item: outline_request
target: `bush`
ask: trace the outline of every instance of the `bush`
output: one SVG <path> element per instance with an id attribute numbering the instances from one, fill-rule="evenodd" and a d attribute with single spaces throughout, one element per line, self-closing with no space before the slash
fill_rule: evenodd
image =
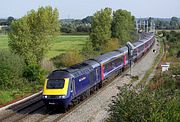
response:
<path id="1" fill-rule="evenodd" d="M 74 50 L 70 52 L 68 52 L 65 54 L 61 54 L 58 56 L 54 58 L 53 57 L 53 61 L 56 66 L 56 67 L 60 68 L 58 67 L 68 67 L 81 62 L 83 59 L 82 55 L 78 52 L 80 51 Z"/>
<path id="2" fill-rule="evenodd" d="M 179 68 L 175 68 L 173 67 L 167 74 L 163 74 L 160 76 L 156 77 L 155 81 L 153 80 L 147 88 L 143 89 L 137 89 L 126 86 L 119 88 L 120 92 L 115 98 L 110 106 L 109 113 L 110 117 L 106 120 L 109 122 L 137 122 L 141 121 L 158 122 L 162 121 L 163 122 L 173 122 L 180 121 L 180 106 L 179 101 L 178 103 L 180 97 L 179 94 L 179 87 L 176 86 L 178 81 L 180 80 L 178 76 L 173 78 L 172 79 L 172 74 L 176 74 L 179 73 Z"/>
<path id="3" fill-rule="evenodd" d="M 102 49 L 103 53 L 109 52 L 116 49 L 120 47 L 120 46 L 119 42 L 117 38 L 113 38 L 108 41 L 107 42 L 105 45 L 103 45 Z"/>
<path id="4" fill-rule="evenodd" d="M 180 49 L 177 53 L 177 58 L 180 58 Z"/>
<path id="5" fill-rule="evenodd" d="M 55 69 L 54 65 L 52 61 L 45 58 L 40 62 L 41 67 L 47 71 L 50 72 Z"/>
<path id="6" fill-rule="evenodd" d="M 35 82 L 40 84 L 43 83 L 45 74 L 45 71 L 37 64 L 31 64 L 27 66 L 24 71 L 23 75 L 27 80 L 31 82 Z"/>
<path id="7" fill-rule="evenodd" d="M 95 56 L 99 54 L 95 51 L 94 50 L 93 45 L 92 47 L 92 43 L 93 42 L 89 41 L 87 42 L 86 42 L 85 46 L 82 48 L 81 53 L 84 57 L 85 59 L 89 59 L 94 57 Z"/>
<path id="8" fill-rule="evenodd" d="M 6 50 L 0 50 L 0 86 L 2 89 L 6 89 L 11 88 L 11 89 L 15 87 L 19 87 L 19 86 L 23 81 L 22 77 L 23 73 L 23 72 L 25 65 L 23 58 Z"/>

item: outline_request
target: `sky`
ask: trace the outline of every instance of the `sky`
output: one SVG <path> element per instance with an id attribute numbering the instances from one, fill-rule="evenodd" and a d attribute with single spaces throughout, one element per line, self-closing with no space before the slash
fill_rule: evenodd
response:
<path id="1" fill-rule="evenodd" d="M 29 11 L 33 9 L 37 10 L 39 7 L 44 6 L 52 6 L 54 9 L 55 7 L 59 10 L 60 18 L 61 19 L 69 18 L 80 19 L 87 17 L 85 16 L 90 16 L 94 14 L 97 11 L 103 9 L 101 8 L 109 7 L 113 9 L 113 10 L 122 9 L 130 11 L 136 18 L 152 17 L 159 18 L 169 18 L 173 16 L 180 17 L 180 0 L 0 0 L 0 18 L 6 18 L 10 16 L 12 16 L 16 18 L 19 18 L 23 16 Z"/>

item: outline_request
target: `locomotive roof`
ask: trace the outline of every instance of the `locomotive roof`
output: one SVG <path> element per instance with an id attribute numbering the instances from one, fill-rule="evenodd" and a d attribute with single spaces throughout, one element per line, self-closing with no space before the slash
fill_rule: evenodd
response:
<path id="1" fill-rule="evenodd" d="M 63 70 L 55 70 L 49 74 L 47 78 L 50 79 L 60 79 L 69 78 L 73 76 L 69 73 Z"/>
<path id="2" fill-rule="evenodd" d="M 116 58 L 123 55 L 124 54 L 116 51 L 111 51 L 113 52 L 106 53 L 94 58 L 94 60 L 100 63 L 104 63 L 114 58 Z"/>

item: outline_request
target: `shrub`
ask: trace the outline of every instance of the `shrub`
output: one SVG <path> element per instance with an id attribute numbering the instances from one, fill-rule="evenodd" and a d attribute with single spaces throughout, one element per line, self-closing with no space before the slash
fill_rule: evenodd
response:
<path id="1" fill-rule="evenodd" d="M 109 52 L 116 49 L 120 47 L 119 42 L 117 38 L 113 38 L 108 41 L 107 42 L 107 43 L 103 45 L 102 49 L 103 53 Z"/>
<path id="2" fill-rule="evenodd" d="M 91 41 L 87 41 L 89 42 L 86 42 L 85 46 L 82 48 L 81 53 L 84 57 L 85 59 L 89 59 L 94 57 L 95 56 L 99 54 L 95 51 L 94 50 L 93 46 Z"/>
<path id="3" fill-rule="evenodd" d="M 80 51 L 74 50 L 73 51 L 65 53 L 66 54 L 61 54 L 53 59 L 53 61 L 58 68 L 61 67 L 68 67 L 81 62 L 83 59 L 82 55 L 78 52 Z"/>
<path id="4" fill-rule="evenodd" d="M 23 58 L 6 50 L 0 50 L 0 87 L 4 89 L 12 88 L 15 87 L 19 87 L 19 86 L 22 82 L 23 81 L 22 76 L 25 65 Z"/>
<path id="5" fill-rule="evenodd" d="M 177 53 L 177 58 L 180 58 L 180 49 Z"/>
<path id="6" fill-rule="evenodd" d="M 50 72 L 55 69 L 54 65 L 52 61 L 53 60 L 49 60 L 45 58 L 40 62 L 41 67 L 47 71 Z"/>
<path id="7" fill-rule="evenodd" d="M 33 82 L 40 83 L 38 84 L 42 83 L 43 80 L 44 82 L 45 71 L 37 64 L 31 64 L 27 66 L 24 71 L 23 75 L 28 81 Z"/>
<path id="8" fill-rule="evenodd" d="M 179 87 L 176 86 L 178 81 L 180 80 L 178 76 L 173 78 L 172 79 L 172 74 L 179 74 L 179 67 L 172 67 L 172 69 L 166 74 L 161 74 L 163 75 L 157 77 L 152 81 L 151 82 L 150 86 L 144 89 L 137 89 L 126 86 L 119 88 L 120 92 L 114 99 L 110 105 L 109 113 L 110 117 L 106 120 L 109 122 L 137 122 L 141 121 L 158 122 L 162 121 L 169 122 L 173 122 L 180 121 L 180 105 L 178 101 L 179 101 Z"/>

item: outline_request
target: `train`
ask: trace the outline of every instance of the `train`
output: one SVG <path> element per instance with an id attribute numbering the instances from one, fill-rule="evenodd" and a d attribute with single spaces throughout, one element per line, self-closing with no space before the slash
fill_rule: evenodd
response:
<path id="1" fill-rule="evenodd" d="M 70 106 L 78 103 L 85 98 L 92 94 L 93 92 L 102 87 L 102 85 L 112 77 L 117 75 L 121 73 L 125 68 L 129 67 L 130 60 L 128 52 L 128 48 L 129 47 L 125 46 L 114 50 L 114 51 L 103 54 L 91 59 L 89 59 L 80 63 L 69 67 L 65 69 L 61 69 L 55 70 L 50 73 L 45 81 L 42 95 L 42 99 L 45 104 L 47 107 L 51 107 L 58 106 L 65 110 L 66 109 Z M 150 50 L 155 41 L 155 38 L 154 33 L 147 33 L 141 35 L 140 39 L 133 43 L 132 43 L 135 48 L 134 47 L 133 54 L 131 60 L 135 61 L 139 60 L 142 56 Z"/>

